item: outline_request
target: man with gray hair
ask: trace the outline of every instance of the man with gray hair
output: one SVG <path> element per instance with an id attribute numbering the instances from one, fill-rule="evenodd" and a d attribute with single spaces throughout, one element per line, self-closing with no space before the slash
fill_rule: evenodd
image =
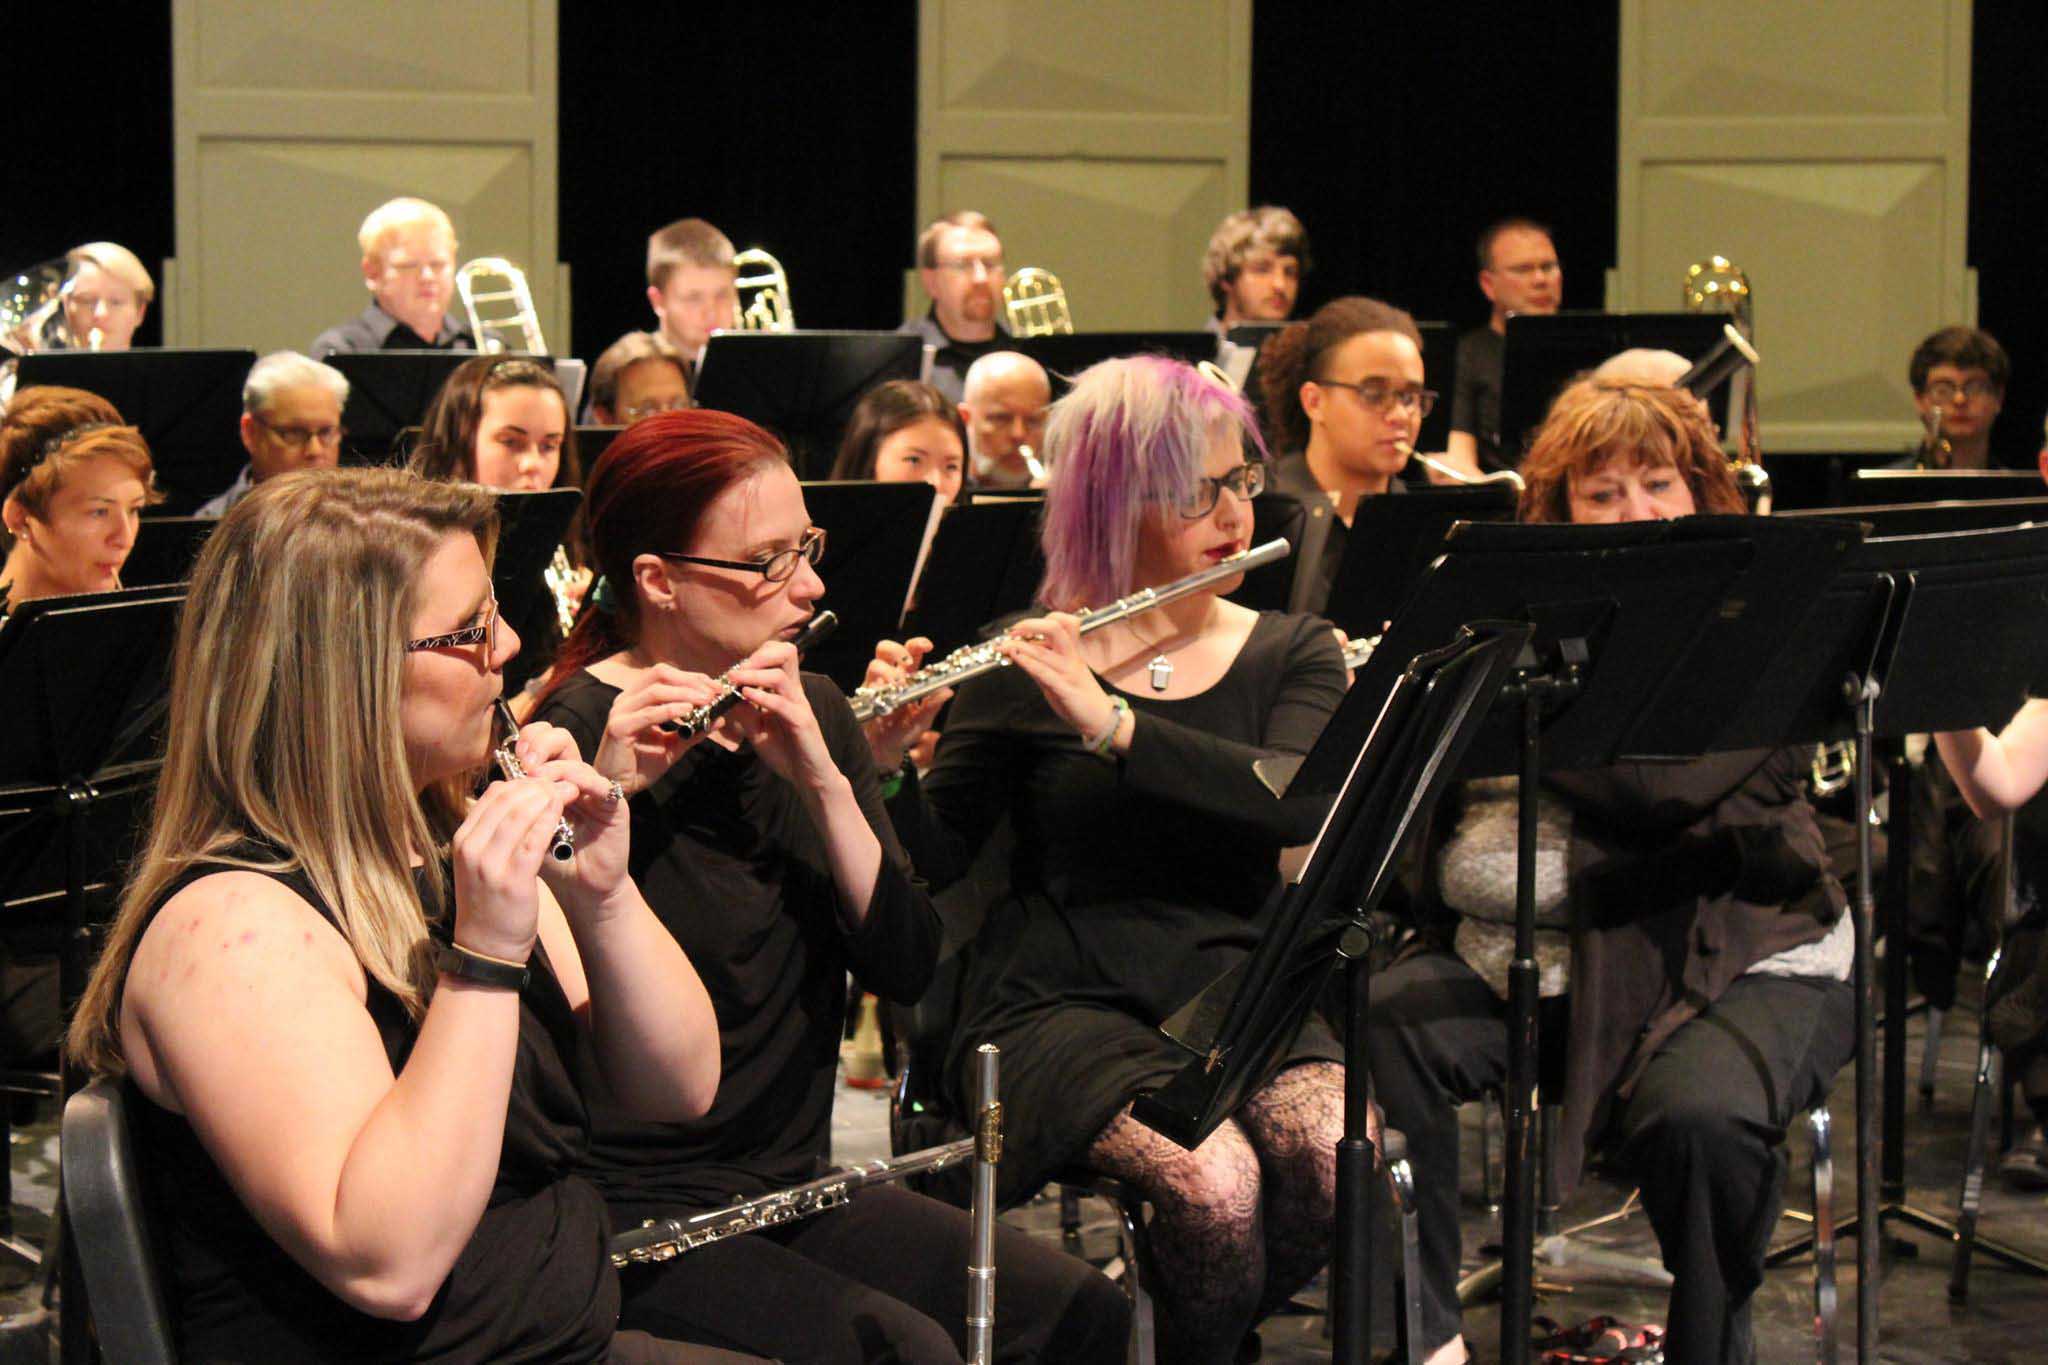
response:
<path id="1" fill-rule="evenodd" d="M 338 462 L 342 437 L 341 414 L 350 386 L 339 370 L 290 350 L 265 355 L 254 364 L 244 384 L 240 439 L 251 459 L 232 486 L 197 510 L 200 517 L 221 517 L 266 478 L 303 469 L 334 467 Z"/>
<path id="2" fill-rule="evenodd" d="M 970 479 L 974 487 L 988 489 L 1022 489 L 1042 483 L 1042 471 L 1037 465 L 1051 393 L 1048 375 L 1035 359 L 1015 351 L 995 351 L 975 360 L 965 374 L 959 412 L 969 435 Z"/>

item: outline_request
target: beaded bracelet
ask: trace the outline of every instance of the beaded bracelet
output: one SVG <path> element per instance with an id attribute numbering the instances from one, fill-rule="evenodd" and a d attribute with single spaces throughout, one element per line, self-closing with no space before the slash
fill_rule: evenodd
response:
<path id="1" fill-rule="evenodd" d="M 1111 718 L 1102 733 L 1084 740 L 1084 748 L 1090 753 L 1099 757 L 1108 757 L 1115 737 L 1121 727 L 1124 717 L 1132 711 L 1129 704 L 1122 696 L 1113 696 L 1109 698 L 1112 711 Z"/>

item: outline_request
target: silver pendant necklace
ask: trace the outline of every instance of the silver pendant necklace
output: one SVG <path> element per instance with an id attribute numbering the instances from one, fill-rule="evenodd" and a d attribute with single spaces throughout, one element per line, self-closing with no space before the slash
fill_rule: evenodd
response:
<path id="1" fill-rule="evenodd" d="M 1156 692 L 1166 692 L 1170 686 L 1175 666 L 1163 652 L 1151 660 L 1149 666 L 1149 678 L 1152 689 Z"/>

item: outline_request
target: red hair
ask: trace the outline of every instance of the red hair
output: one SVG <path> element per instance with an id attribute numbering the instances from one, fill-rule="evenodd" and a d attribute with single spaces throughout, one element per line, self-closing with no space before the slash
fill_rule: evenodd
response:
<path id="1" fill-rule="evenodd" d="M 539 700 L 540 705 L 573 674 L 637 641 L 639 607 L 633 565 L 638 555 L 689 550 L 708 506 L 724 491 L 768 465 L 788 463 L 788 451 L 773 435 L 743 418 L 709 408 L 657 414 L 631 425 L 611 443 L 590 473 L 582 514 L 592 563 L 606 589 L 604 603 L 584 612 L 560 648 Z"/>

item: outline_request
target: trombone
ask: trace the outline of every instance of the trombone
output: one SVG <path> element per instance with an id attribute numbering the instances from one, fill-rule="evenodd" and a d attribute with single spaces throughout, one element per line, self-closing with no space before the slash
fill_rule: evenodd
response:
<path id="1" fill-rule="evenodd" d="M 742 300 L 738 313 L 739 326 L 742 330 L 787 333 L 796 330 L 787 274 L 779 261 L 764 249 L 752 248 L 735 255 L 733 259 L 736 274 L 734 285 Z M 740 273 L 749 267 L 760 267 L 760 273 L 752 275 Z"/>
<path id="2" fill-rule="evenodd" d="M 1726 314 L 1732 320 L 1724 326 L 1724 336 L 1740 357 L 1726 362 L 1732 369 L 1723 374 L 1729 384 L 1729 421 L 1736 438 L 1736 454 L 1731 463 L 1736 482 L 1755 513 L 1767 516 L 1771 505 L 1770 478 L 1762 466 L 1753 374 L 1759 358 L 1753 348 L 1753 295 L 1745 272 L 1726 257 L 1716 254 L 1688 266 L 1682 284 L 1682 299 L 1686 311 L 1697 314 Z M 1703 396 L 1713 385 L 1703 388 L 1680 382 Z M 1717 347 L 1709 359 L 1720 358 L 1723 347 Z"/>
<path id="3" fill-rule="evenodd" d="M 513 332 L 519 343 L 517 350 L 534 355 L 548 354 L 526 276 L 521 268 L 504 257 L 483 257 L 464 263 L 456 273 L 456 288 L 480 352 L 501 353 L 507 349 L 505 338 L 498 333 Z M 511 304 L 511 311 L 489 318 L 482 316 L 482 306 Z"/>
<path id="4" fill-rule="evenodd" d="M 1074 334 L 1075 330 L 1066 295 L 1058 277 L 1046 269 L 1027 266 L 1019 269 L 1004 282 L 1002 290 L 1008 327 L 1013 336 L 1028 337 Z"/>

